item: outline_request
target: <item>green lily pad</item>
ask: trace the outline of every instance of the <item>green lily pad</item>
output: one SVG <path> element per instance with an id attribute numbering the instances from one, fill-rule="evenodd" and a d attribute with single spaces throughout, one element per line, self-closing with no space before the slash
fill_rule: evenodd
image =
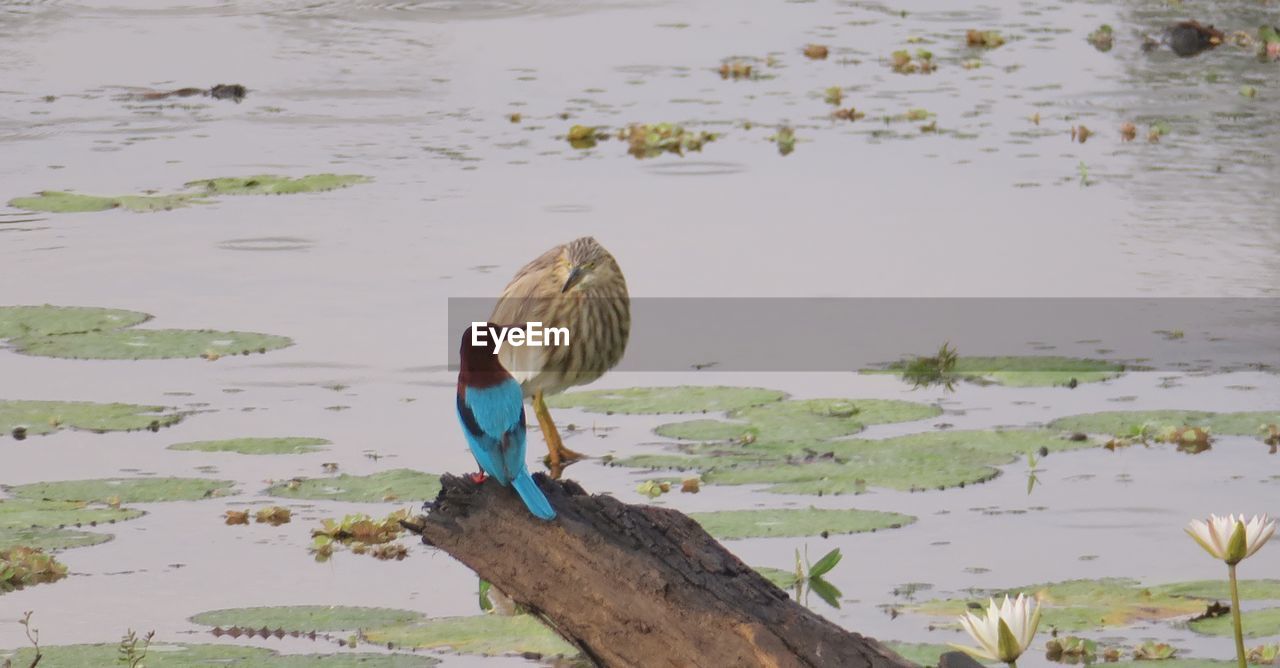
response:
<path id="1" fill-rule="evenodd" d="M 866 399 L 857 400 L 828 398 L 784 401 L 750 407 L 732 412 L 730 417 L 748 422 L 761 440 L 782 442 L 820 440 L 845 436 L 857 433 L 867 425 L 914 421 L 934 417 L 942 413 L 939 407 L 913 402 L 894 400 Z"/>
<path id="2" fill-rule="evenodd" d="M 48 434 L 63 427 L 99 432 L 138 430 L 148 428 L 158 429 L 179 422 L 183 416 L 178 413 L 163 413 L 167 407 L 114 403 L 108 404 L 85 402 L 6 400 L 0 399 L 0 435 L 11 434 L 15 428 L 24 427 L 26 435 Z"/>
<path id="3" fill-rule="evenodd" d="M 757 438 L 759 430 L 744 422 L 732 422 L 710 419 L 700 419 L 659 425 L 654 432 L 661 436 L 683 440 L 702 441 L 722 441 L 739 440 L 745 437 Z"/>
<path id="4" fill-rule="evenodd" d="M 435 498 L 440 489 L 439 475 L 407 469 L 395 469 L 365 476 L 359 476 L 344 474 L 331 478 L 308 479 L 295 482 L 284 482 L 273 485 L 266 492 L 271 495 L 288 498 L 315 500 L 332 500 L 352 502 L 378 502 L 399 500 L 416 501 Z"/>
<path id="5" fill-rule="evenodd" d="M 955 648 L 946 645 L 925 643 L 913 643 L 888 641 L 883 643 L 904 658 L 920 666 L 937 666 L 941 655 L 948 652 L 956 651 Z"/>
<path id="6" fill-rule="evenodd" d="M 136 518 L 142 515 L 142 511 L 125 508 L 114 508 L 103 506 L 92 507 L 76 501 L 50 501 L 26 499 L 0 499 L 0 530 L 8 530 L 21 528 L 58 528 L 66 526 L 94 525 L 112 523 Z"/>
<path id="7" fill-rule="evenodd" d="M 269 174 L 244 177 L 224 177 L 192 181 L 185 184 L 188 188 L 199 188 L 209 195 L 254 195 L 307 193 L 329 191 L 371 181 L 369 177 L 359 175 L 322 173 L 295 178 Z"/>
<path id="8" fill-rule="evenodd" d="M 1151 590 L 1171 595 L 1210 600 L 1223 601 L 1231 599 L 1227 580 L 1202 580 L 1151 587 Z M 1280 600 L 1280 580 L 1270 579 L 1256 579 L 1252 580 L 1239 580 L 1238 585 L 1239 595 L 1242 600 Z"/>
<path id="9" fill-rule="evenodd" d="M 128 327 L 142 323 L 151 318 L 148 314 L 131 311 L 91 307 L 66 307 L 44 305 L 40 306 L 0 306 L 0 339 L 79 333 Z"/>
<path id="10" fill-rule="evenodd" d="M 1259 610 L 1247 611 L 1242 613 L 1242 626 L 1245 637 L 1250 638 L 1267 637 L 1280 635 L 1280 608 L 1266 608 Z M 1189 622 L 1188 626 L 1191 630 L 1201 634 L 1228 637 L 1234 637 L 1233 621 L 1231 615 L 1222 616 L 1200 619 Z"/>
<path id="11" fill-rule="evenodd" d="M 815 536 L 825 533 L 834 534 L 850 534 L 889 528 L 898 528 L 915 522 L 915 517 L 896 513 L 858 510 L 834 510 L 809 508 L 805 509 L 773 509 L 707 512 L 690 514 L 708 533 L 719 539 L 732 539 L 762 537 L 792 537 Z"/>
<path id="12" fill-rule="evenodd" d="M 125 329 L 39 337 L 21 337 L 13 340 L 18 351 L 26 354 L 50 357 L 117 360 L 130 359 L 196 358 L 213 353 L 220 356 L 240 354 L 262 353 L 292 345 L 292 340 L 287 337 L 259 333 L 226 331 L 163 329 L 154 330 Z"/>
<path id="13" fill-rule="evenodd" d="M 323 655 L 315 654 L 295 654 L 283 655 L 264 648 L 229 645 L 197 644 L 193 645 L 153 643 L 144 663 L 149 668 L 208 668 L 213 665 L 228 668 L 308 668 L 314 666 L 322 668 L 424 668 L 439 664 L 439 659 L 427 656 L 354 652 Z M 83 668 L 87 666 L 119 666 L 119 644 L 42 646 L 43 657 L 39 668 Z M 32 659 L 32 649 L 25 648 L 16 652 L 12 660 L 15 666 L 27 666 Z"/>
<path id="14" fill-rule="evenodd" d="M 533 616 L 527 615 L 508 616 L 485 615 L 477 616 L 433 619 L 417 624 L 369 630 L 365 634 L 370 643 L 393 643 L 395 647 L 422 649 L 449 649 L 456 653 L 489 656 L 530 652 L 550 656 L 559 655 L 570 656 L 578 654 L 576 650 Z"/>
<path id="15" fill-rule="evenodd" d="M 13 528 L 0 532 L 0 551 L 20 546 L 38 548 L 47 551 L 52 551 L 97 545 L 111 540 L 113 535 L 68 529 L 48 528 Z"/>
<path id="16" fill-rule="evenodd" d="M 785 396 L 783 392 L 761 388 L 714 386 L 677 386 L 673 387 L 646 387 L 576 392 L 552 396 L 547 399 L 548 406 L 558 408 L 580 408 L 586 411 L 600 413 L 646 414 L 669 414 L 707 412 L 723 412 L 778 401 Z"/>
<path id="17" fill-rule="evenodd" d="M 707 484 L 767 484 L 765 491 L 790 494 L 820 494 L 861 493 L 874 486 L 902 490 L 939 489 L 986 481 L 1000 474 L 996 467 L 1013 462 L 1020 455 L 1043 448 L 1053 451 L 1062 451 L 1091 446 L 1088 442 L 1065 440 L 1046 430 L 975 430 L 926 432 L 876 440 L 859 439 L 838 441 L 777 443 L 759 441 L 745 444 L 681 444 L 677 454 L 641 455 L 615 460 L 615 464 L 629 467 L 698 470 Z"/>
<path id="18" fill-rule="evenodd" d="M 219 452 L 231 452 L 250 455 L 301 454 L 320 451 L 332 443 L 326 439 L 309 437 L 280 437 L 278 438 L 243 438 L 209 441 L 188 442 L 173 444 L 167 449 L 182 451 Z"/>
<path id="19" fill-rule="evenodd" d="M 214 627 L 232 627 L 282 629 L 287 632 L 327 632 L 363 630 L 414 623 L 422 620 L 424 615 L 411 611 L 387 608 L 339 606 L 278 606 L 225 609 L 199 613 L 191 618 L 192 623 Z"/>
<path id="20" fill-rule="evenodd" d="M 191 500 L 225 496 L 234 493 L 234 482 L 196 478 L 165 477 L 140 478 L 90 479 L 35 483 L 4 488 L 14 497 L 20 499 L 39 499 L 57 501 L 77 501 L 103 503 L 115 498 L 121 503 L 138 503 Z"/>
<path id="21" fill-rule="evenodd" d="M 1048 584 L 1035 585 L 1004 591 L 990 592 L 995 596 L 1022 592 L 1029 595 L 1038 593 L 1042 600 L 1042 628 L 1051 626 L 1065 632 L 1078 632 L 1103 628 L 1128 626 L 1143 622 L 1160 621 L 1204 613 L 1206 600 L 1173 595 L 1159 588 L 1145 587 L 1133 580 L 1117 578 L 1095 580 L 1074 580 Z M 907 611 L 933 616 L 957 617 L 965 612 L 969 599 L 937 599 L 906 607 Z M 986 604 L 985 593 L 981 599 L 971 601 Z"/>
<path id="22" fill-rule="evenodd" d="M 949 373 L 954 377 L 979 382 L 993 383 L 1013 387 L 1040 387 L 1068 385 L 1073 379 L 1078 383 L 1098 382 L 1122 375 L 1126 367 L 1122 364 L 1102 360 L 1053 356 L 1005 356 L 995 357 L 975 356 L 958 358 Z M 887 372 L 900 374 L 909 362 L 904 361 L 888 364 Z"/>
<path id="23" fill-rule="evenodd" d="M 1065 417 L 1051 422 L 1049 428 L 1087 433 L 1120 435 L 1149 424 L 1155 434 L 1164 428 L 1189 426 L 1206 428 L 1214 435 L 1256 435 L 1260 425 L 1280 422 L 1280 411 L 1269 411 L 1218 413 L 1176 410 L 1155 410 L 1151 411 L 1109 411 Z"/>
<path id="24" fill-rule="evenodd" d="M 95 212 L 117 208 L 140 213 L 169 210 L 184 207 L 201 201 L 191 194 L 177 194 L 150 196 L 140 196 L 132 195 L 108 197 L 88 195 L 59 191 L 42 191 L 35 196 L 14 198 L 8 202 L 10 206 L 30 211 L 50 213 L 62 213 Z"/>

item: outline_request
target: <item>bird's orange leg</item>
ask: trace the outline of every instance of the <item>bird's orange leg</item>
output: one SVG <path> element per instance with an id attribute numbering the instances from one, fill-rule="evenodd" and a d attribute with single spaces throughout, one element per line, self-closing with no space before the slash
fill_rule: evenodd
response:
<path id="1" fill-rule="evenodd" d="M 568 449 L 564 446 L 557 429 L 545 404 L 543 392 L 539 390 L 535 394 L 533 398 L 534 411 L 548 448 L 547 465 L 550 470 L 552 479 L 559 479 L 566 466 L 586 456 Z"/>

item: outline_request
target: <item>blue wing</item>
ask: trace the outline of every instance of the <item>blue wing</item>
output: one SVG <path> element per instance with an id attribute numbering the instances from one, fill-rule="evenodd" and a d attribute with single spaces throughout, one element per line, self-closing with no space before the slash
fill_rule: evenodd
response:
<path id="1" fill-rule="evenodd" d="M 482 469 L 506 486 L 526 468 L 524 463 L 526 432 L 522 390 L 514 380 L 508 380 L 498 385 L 486 388 L 465 387 L 458 393 L 457 402 L 458 414 L 473 454 Z"/>

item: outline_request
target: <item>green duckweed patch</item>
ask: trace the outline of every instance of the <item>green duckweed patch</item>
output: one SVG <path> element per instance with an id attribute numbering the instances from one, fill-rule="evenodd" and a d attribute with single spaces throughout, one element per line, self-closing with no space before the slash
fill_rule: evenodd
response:
<path id="1" fill-rule="evenodd" d="M 719 539 L 733 539 L 763 537 L 799 537 L 829 534 L 848 534 L 900 527 L 913 523 L 916 518 L 908 515 L 887 512 L 858 510 L 807 509 L 776 509 L 721 511 L 689 514 L 709 533 Z"/>
<path id="2" fill-rule="evenodd" d="M 651 414 L 674 414 L 708 412 L 723 412 L 778 401 L 786 396 L 783 392 L 760 388 L 716 386 L 676 386 L 672 387 L 644 387 L 609 390 L 596 390 L 555 395 L 547 399 L 548 406 L 556 408 L 576 408 L 595 413 Z"/>
<path id="3" fill-rule="evenodd" d="M 62 191 L 42 191 L 33 196 L 15 198 L 9 201 L 9 206 L 34 212 L 53 213 L 70 213 L 95 212 L 113 209 L 121 209 L 137 213 L 164 211 L 185 207 L 191 204 L 201 202 L 192 194 L 178 194 L 147 196 L 128 195 L 122 196 L 94 196 Z"/>
<path id="4" fill-rule="evenodd" d="M 412 611 L 373 607 L 302 605 L 224 609 L 199 613 L 189 620 L 196 624 L 213 627 L 232 627 L 282 629 L 286 632 L 323 632 L 352 631 L 415 623 L 424 619 L 422 614 Z"/>
<path id="5" fill-rule="evenodd" d="M 804 441 L 785 443 L 743 440 L 726 443 L 681 443 L 668 453 L 639 455 L 616 460 L 614 464 L 639 468 L 699 471 L 705 484 L 764 484 L 767 492 L 795 494 L 826 494 L 861 493 L 872 487 L 908 490 L 942 489 L 989 480 L 999 474 L 998 466 L 1009 464 L 1019 456 L 1042 448 L 1055 452 L 1092 446 L 1087 441 L 1069 441 L 1045 430 L 976 430 L 968 431 L 934 431 L 875 440 Z"/>
<path id="6" fill-rule="evenodd" d="M 170 445 L 168 449 L 180 451 L 227 452 L 250 455 L 304 454 L 323 450 L 332 443 L 326 439 L 310 437 L 292 437 L 260 438 L 248 437 L 242 438 L 208 441 L 187 442 Z"/>
<path id="7" fill-rule="evenodd" d="M 1208 602 L 1220 597 L 1192 597 L 1191 593 L 1218 593 L 1203 582 L 1196 582 L 1146 587 L 1134 580 L 1119 578 L 1107 578 L 1095 580 L 1075 580 L 1035 585 L 1002 591 L 976 593 L 974 599 L 937 599 L 905 607 L 906 611 L 933 616 L 953 618 L 963 614 L 969 602 L 985 605 L 987 595 L 1015 594 L 1019 592 L 1040 595 L 1042 608 L 1042 623 L 1063 632 L 1076 632 L 1180 618 L 1204 613 Z M 1255 595 L 1274 595 L 1274 581 L 1249 582 L 1244 580 L 1241 585 Z M 1225 628 L 1230 627 L 1230 616 L 1224 616 L 1203 621 L 1225 620 Z M 1260 616 L 1257 629 L 1265 629 L 1266 618 Z M 1271 627 L 1273 633 L 1280 632 L 1280 628 Z M 1248 628 L 1248 616 L 1246 612 L 1245 619 Z"/>
<path id="8" fill-rule="evenodd" d="M 1242 615 L 1242 625 L 1245 637 L 1250 638 L 1268 637 L 1280 635 L 1280 608 L 1266 608 L 1261 610 L 1245 611 Z M 1225 637 L 1234 637 L 1232 617 L 1228 614 L 1191 621 L 1188 626 L 1191 630 L 1201 634 Z"/>
<path id="9" fill-rule="evenodd" d="M 271 486 L 266 492 L 271 495 L 288 498 L 314 500 L 332 500 L 352 502 L 418 501 L 435 498 L 440 490 L 439 475 L 406 469 L 395 469 L 365 476 L 343 474 L 335 477 L 285 481 Z"/>
<path id="10" fill-rule="evenodd" d="M 90 307 L 65 307 L 49 305 L 34 306 L 0 306 L 0 339 L 82 333 L 107 329 L 118 329 L 140 324 L 152 317 L 144 313 L 124 310 Z"/>
<path id="11" fill-rule="evenodd" d="M 1154 410 L 1150 411 L 1110 411 L 1078 415 L 1061 418 L 1050 423 L 1049 428 L 1095 434 L 1123 435 L 1135 432 L 1147 427 L 1146 431 L 1154 434 L 1170 428 L 1187 427 L 1200 427 L 1215 435 L 1257 435 L 1261 425 L 1280 422 L 1280 411 L 1269 411 L 1218 413 L 1199 411 L 1169 410 Z"/>
<path id="12" fill-rule="evenodd" d="M 369 177 L 359 175 L 323 173 L 294 178 L 284 176 L 267 174 L 244 177 L 223 177 L 191 181 L 184 185 L 189 188 L 199 189 L 208 195 L 261 195 L 311 193 L 329 191 L 371 181 Z"/>
<path id="13" fill-rule="evenodd" d="M 0 400 L 0 436 L 8 435 L 23 436 L 48 434 L 63 428 L 70 428 L 98 432 L 150 429 L 156 430 L 175 424 L 183 418 L 182 414 L 168 411 L 167 407 L 114 403 L 14 400 Z"/>
<path id="14" fill-rule="evenodd" d="M 1126 368 L 1123 364 L 1102 360 L 1056 356 L 958 356 L 946 374 L 952 378 L 983 384 L 998 384 L 1013 387 L 1036 387 L 1069 386 L 1073 380 L 1077 383 L 1101 382 L 1122 375 Z M 885 371 L 901 375 L 910 367 L 911 362 L 906 360 L 888 364 Z"/>
<path id="15" fill-rule="evenodd" d="M 16 499 L 62 501 L 76 501 L 88 503 L 138 503 L 197 500 L 225 496 L 234 493 L 234 483 L 229 481 L 194 478 L 168 477 L 148 478 L 121 478 L 74 480 L 35 483 L 4 488 Z"/>
<path id="16" fill-rule="evenodd" d="M 485 615 L 479 616 L 433 619 L 417 624 L 369 630 L 365 634 L 369 642 L 382 644 L 391 643 L 400 648 L 429 649 L 448 649 L 458 653 L 488 656 L 530 652 L 550 656 L 559 655 L 568 656 L 577 655 L 576 650 L 534 617 L 527 615 L 508 616 Z"/>
<path id="17" fill-rule="evenodd" d="M 297 654 L 283 655 L 264 648 L 228 645 L 198 644 L 170 644 L 152 643 L 144 663 L 149 668 L 208 668 L 213 665 L 228 668 L 301 668 L 315 666 L 323 668 L 424 668 L 438 664 L 439 660 L 433 657 L 402 654 L 380 654 L 360 652 L 345 652 L 334 654 Z M 88 645 L 42 646 L 43 657 L 39 668 L 82 668 L 86 666 L 118 666 L 119 644 L 95 644 Z M 32 659 L 32 650 L 23 648 L 15 654 L 12 660 L 15 665 L 27 665 Z"/>
<path id="18" fill-rule="evenodd" d="M 282 336 L 249 332 L 201 330 L 159 329 L 154 330 L 124 329 L 81 334 L 15 339 L 19 352 L 34 355 L 63 358 L 123 360 L 216 357 L 240 354 L 263 353 L 292 345 L 292 339 Z"/>
<path id="19" fill-rule="evenodd" d="M 153 195 L 101 196 L 62 191 L 42 191 L 31 196 L 13 198 L 9 202 L 10 206 L 28 211 L 48 213 L 83 213 L 118 209 L 141 213 L 171 210 L 197 204 L 209 203 L 216 196 L 291 194 L 324 192 L 370 181 L 369 177 L 358 175 L 325 173 L 308 175 L 296 178 L 268 174 L 243 177 L 222 177 L 192 181 L 185 184 L 187 189 L 198 191 Z"/>

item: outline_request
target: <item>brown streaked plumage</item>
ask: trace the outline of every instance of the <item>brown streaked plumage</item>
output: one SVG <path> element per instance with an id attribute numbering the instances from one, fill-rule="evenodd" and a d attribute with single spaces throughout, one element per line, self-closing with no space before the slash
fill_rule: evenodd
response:
<path id="1" fill-rule="evenodd" d="M 504 367 L 521 383 L 525 396 L 532 397 L 534 409 L 548 446 L 552 475 L 558 477 L 564 464 L 582 456 L 564 448 L 543 399 L 545 395 L 558 393 L 570 387 L 593 382 L 620 361 L 626 349 L 630 326 L 629 296 L 623 274 L 613 256 L 592 237 L 583 237 L 549 250 L 522 268 L 506 287 L 489 321 L 494 323 L 523 327 L 532 322 L 541 322 L 544 328 L 563 327 L 569 331 L 569 346 L 503 346 L 499 354 Z"/>

